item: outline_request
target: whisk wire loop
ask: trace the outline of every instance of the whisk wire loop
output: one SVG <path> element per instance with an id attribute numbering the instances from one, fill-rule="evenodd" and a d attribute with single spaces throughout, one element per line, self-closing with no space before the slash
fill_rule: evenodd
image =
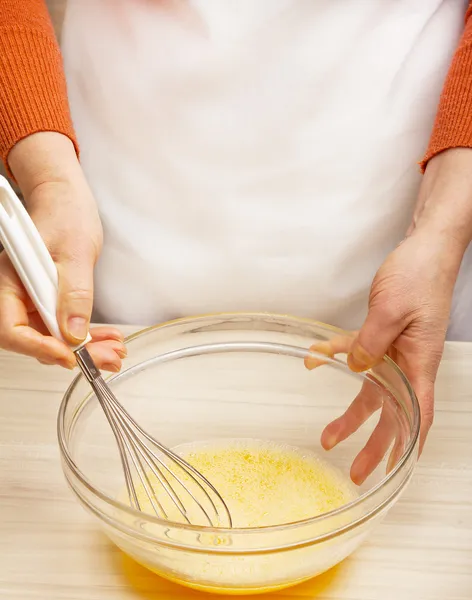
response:
<path id="1" fill-rule="evenodd" d="M 175 490 L 175 485 L 195 503 L 209 526 L 232 525 L 230 512 L 225 502 L 216 489 L 202 474 L 180 456 L 163 445 L 143 430 L 118 401 L 104 380 L 85 347 L 76 352 L 78 364 L 91 385 L 109 423 L 117 443 L 130 501 L 137 510 L 142 510 L 133 477 L 134 470 L 156 515 L 161 518 L 168 519 L 168 513 L 157 496 L 148 474 L 152 473 L 185 522 L 191 524 L 188 511 L 181 497 Z M 211 510 L 208 510 L 191 488 L 195 486 L 201 491 Z M 178 467 L 188 480 L 188 484 L 174 469 L 169 466 L 168 462 Z M 223 509 L 223 519 L 217 504 Z M 165 459 L 156 453 L 161 452 Z M 210 513 L 214 513 L 213 519 Z"/>

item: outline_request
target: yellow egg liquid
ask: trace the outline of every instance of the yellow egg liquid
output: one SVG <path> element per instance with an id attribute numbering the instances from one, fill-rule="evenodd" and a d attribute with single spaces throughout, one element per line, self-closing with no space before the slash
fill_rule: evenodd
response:
<path id="1" fill-rule="evenodd" d="M 358 495 L 357 489 L 349 478 L 323 458 L 311 451 L 268 441 L 249 439 L 230 439 L 222 441 L 209 441 L 182 445 L 173 449 L 177 453 L 209 480 L 225 500 L 231 514 L 234 528 L 252 528 L 286 524 L 311 518 L 333 510 L 354 500 Z M 221 593 L 231 593 L 230 589 L 197 583 L 199 579 L 206 580 L 205 573 L 199 571 L 201 564 L 196 556 L 194 576 L 184 581 L 162 572 L 156 567 L 145 565 L 153 571 L 169 579 L 200 590 Z M 151 473 L 149 479 L 170 521 L 183 522 L 180 513 Z M 177 486 L 176 490 L 187 508 L 189 520 L 194 524 L 205 525 L 205 519 L 197 504 L 182 495 L 182 490 Z M 153 513 L 152 505 L 143 486 L 137 485 L 137 494 L 142 511 Z M 181 473 L 180 477 L 207 509 L 208 505 L 198 487 Z M 235 593 L 248 593 L 261 592 L 283 588 L 288 584 L 278 586 L 270 585 L 270 572 L 267 576 L 268 584 L 266 588 L 240 590 Z M 231 570 L 236 569 L 238 561 L 245 560 L 245 556 L 231 559 Z M 224 568 L 220 578 L 225 579 Z M 187 570 L 192 570 L 190 563 Z"/>

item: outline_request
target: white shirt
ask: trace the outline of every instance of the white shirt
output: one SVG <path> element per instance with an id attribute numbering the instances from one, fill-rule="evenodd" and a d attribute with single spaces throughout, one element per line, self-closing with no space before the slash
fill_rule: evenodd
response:
<path id="1" fill-rule="evenodd" d="M 387 255 L 403 237 L 410 221 L 421 177 L 417 164 L 426 148 L 443 82 L 463 25 L 466 0 L 156 0 L 69 0 L 63 32 L 63 49 L 73 117 L 82 151 L 82 163 L 99 205 L 105 232 L 105 247 L 96 272 L 96 317 L 106 321 L 148 324 L 191 314 L 239 310 L 259 310 L 308 316 L 349 329 L 360 327 L 365 316 L 372 277 Z M 455 337 L 472 336 L 472 319 L 462 307 L 470 304 L 472 293 L 466 286 L 455 299 Z"/>

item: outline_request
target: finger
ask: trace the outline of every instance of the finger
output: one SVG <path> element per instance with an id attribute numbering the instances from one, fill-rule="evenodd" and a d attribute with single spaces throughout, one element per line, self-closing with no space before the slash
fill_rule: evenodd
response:
<path id="1" fill-rule="evenodd" d="M 353 342 L 354 334 L 350 335 L 337 336 L 331 340 L 318 342 L 312 345 L 309 350 L 311 352 L 324 355 L 332 359 L 337 354 L 348 353 Z M 305 367 L 310 370 L 320 366 L 328 362 L 312 355 L 304 358 Z"/>
<path id="2" fill-rule="evenodd" d="M 122 364 L 122 360 L 126 355 L 126 350 L 122 343 L 112 340 L 102 341 L 103 342 L 90 343 L 87 347 L 95 363 L 99 369 L 114 372 L 120 371 Z"/>
<path id="3" fill-rule="evenodd" d="M 357 372 L 361 372 L 370 369 L 381 361 L 390 347 L 406 327 L 407 323 L 405 323 L 403 318 L 399 318 L 395 310 L 374 306 L 369 309 L 367 318 L 358 335 L 352 344 L 350 352 L 348 356 L 348 364 L 352 371 Z"/>
<path id="4" fill-rule="evenodd" d="M 93 275 L 94 259 L 91 250 L 78 247 L 59 259 L 57 265 L 59 280 L 59 286 L 57 316 L 60 328 L 65 340 L 71 344 L 78 344 L 84 340 L 88 333 L 93 302 Z"/>
<path id="5" fill-rule="evenodd" d="M 90 329 L 90 332 L 93 342 L 112 340 L 120 343 L 122 348 L 124 348 L 124 357 L 126 354 L 126 348 L 123 343 L 124 337 L 122 333 L 117 328 L 109 326 L 98 326 Z M 44 335 L 50 335 L 45 325 L 40 316 L 37 312 L 31 312 L 28 316 L 30 326 L 37 330 L 40 333 Z"/>
<path id="6" fill-rule="evenodd" d="M 423 451 L 427 436 L 433 424 L 434 416 L 434 382 L 431 381 L 422 377 L 415 377 L 413 376 L 410 381 L 418 399 L 421 415 L 419 450 L 420 455 Z"/>
<path id="7" fill-rule="evenodd" d="M 62 342 L 49 336 L 44 336 L 28 325 L 28 315 L 24 304 L 19 296 L 11 289 L 4 287 L 0 292 L 0 339 L 3 348 L 9 351 L 19 353 L 46 361 L 52 361 L 64 367 L 72 369 L 75 361 L 71 350 Z"/>
<path id="8" fill-rule="evenodd" d="M 114 340 L 106 340 L 101 342 L 91 343 L 88 346 L 89 351 L 96 365 L 102 370 L 114 372 L 119 372 L 121 368 L 121 360 L 126 357 L 126 348 L 121 342 L 117 342 Z M 41 364 L 50 366 L 58 364 L 54 360 L 42 359 L 37 359 Z"/>
<path id="9" fill-rule="evenodd" d="M 45 336 L 51 336 L 51 335 L 43 321 L 40 315 L 36 311 L 28 314 L 29 326 L 37 331 L 41 334 Z"/>
<path id="10" fill-rule="evenodd" d="M 123 342 L 119 342 L 115 340 L 104 340 L 97 342 L 93 342 L 88 345 L 89 350 L 99 348 L 103 349 L 103 356 L 111 357 L 111 351 L 115 353 L 119 358 L 124 359 L 127 355 L 127 351 L 126 347 Z"/>
<path id="11" fill-rule="evenodd" d="M 382 405 L 382 399 L 378 391 L 374 388 L 372 383 L 365 381 L 362 386 L 361 390 L 344 414 L 326 426 L 321 435 L 321 444 L 326 451 L 331 449 L 357 431 Z"/>
<path id="12" fill-rule="evenodd" d="M 394 439 L 397 430 L 395 426 L 395 422 L 392 416 L 392 406 L 386 402 L 383 406 L 379 421 L 369 439 L 363 449 L 358 454 L 353 462 L 350 475 L 352 480 L 355 484 L 360 485 L 370 476 L 384 458 Z"/>
<path id="13" fill-rule="evenodd" d="M 124 336 L 122 332 L 118 329 L 114 327 L 108 326 L 97 326 L 90 329 L 90 333 L 93 341 L 116 340 L 114 341 L 123 342 L 124 340 Z"/>
<path id="14" fill-rule="evenodd" d="M 392 470 L 397 464 L 399 460 L 403 454 L 405 447 L 405 438 L 398 431 L 395 440 L 394 445 L 390 454 L 387 465 L 386 472 L 388 475 Z"/>
<path id="15" fill-rule="evenodd" d="M 119 371 L 121 367 L 121 360 L 127 356 L 127 350 L 123 341 L 123 336 L 121 332 L 114 327 L 104 326 L 92 328 L 91 331 L 92 341 L 88 346 L 89 351 L 94 359 L 98 367 L 104 370 L 115 372 Z M 30 321 L 40 333 L 47 334 L 47 330 L 40 316 L 36 312 L 29 315 Z M 38 361 L 46 365 L 51 365 L 58 364 L 53 360 L 42 359 Z"/>
<path id="16" fill-rule="evenodd" d="M 38 362 L 43 365 L 48 366 L 57 366 L 57 364 L 55 361 L 49 360 L 38 359 Z"/>

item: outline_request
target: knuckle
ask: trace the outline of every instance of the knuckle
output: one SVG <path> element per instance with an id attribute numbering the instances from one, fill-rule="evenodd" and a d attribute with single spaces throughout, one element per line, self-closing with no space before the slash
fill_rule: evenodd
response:
<path id="1" fill-rule="evenodd" d="M 408 292 L 400 286 L 390 286 L 389 290 L 384 289 L 381 291 L 372 291 L 369 301 L 369 308 L 372 313 L 376 315 L 377 319 L 383 323 L 388 324 L 396 322 L 403 322 L 409 319 L 411 313 L 411 309 Z"/>
<path id="2" fill-rule="evenodd" d="M 90 235 L 84 234 L 84 229 L 80 224 L 70 223 L 65 223 L 59 224 L 55 222 L 53 229 L 49 226 L 41 231 L 42 236 L 49 251 L 55 263 L 67 263 L 82 264 L 85 262 L 92 262 L 96 260 L 100 253 L 102 245 L 102 238 L 101 234 Z"/>
<path id="3" fill-rule="evenodd" d="M 399 302 L 387 302 L 382 305 L 379 309 L 379 319 L 382 323 L 387 324 L 391 324 L 399 321 L 403 321 L 406 316 L 406 312 Z"/>
<path id="4" fill-rule="evenodd" d="M 93 298 L 93 293 L 91 289 L 87 288 L 75 288 L 64 291 L 63 295 L 63 299 L 69 302 L 81 302 L 85 303 L 92 302 Z"/>
<path id="5" fill-rule="evenodd" d="M 98 256 L 98 251 L 95 244 L 82 242 L 79 246 L 75 243 L 71 244 L 67 241 L 62 244 L 63 245 L 53 247 L 50 251 L 55 262 L 68 265 L 73 265 L 94 264 Z"/>
<path id="6" fill-rule="evenodd" d="M 81 261 L 85 258 L 88 259 L 95 256 L 98 252 L 97 243 L 91 238 L 84 238 L 78 243 L 74 238 L 77 234 L 75 236 L 71 236 L 71 244 L 66 246 L 66 250 L 71 260 Z"/>

